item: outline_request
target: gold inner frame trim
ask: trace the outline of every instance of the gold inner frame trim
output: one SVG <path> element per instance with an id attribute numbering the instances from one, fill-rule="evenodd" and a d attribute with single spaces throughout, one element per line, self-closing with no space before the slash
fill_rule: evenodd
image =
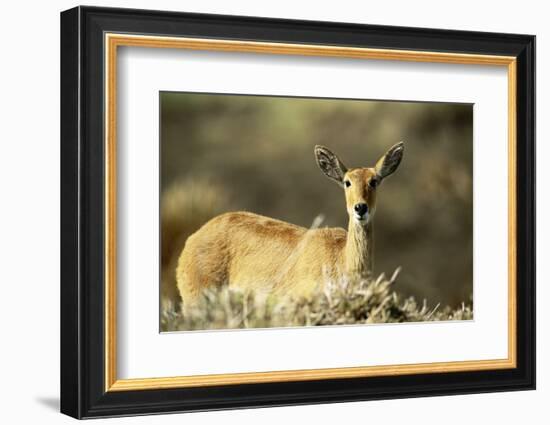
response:
<path id="1" fill-rule="evenodd" d="M 517 364 L 516 341 L 516 307 L 516 274 L 517 244 L 516 221 L 516 94 L 517 77 L 515 57 L 487 55 L 331 46 L 191 38 L 185 38 L 105 33 L 105 134 L 105 301 L 105 391 L 124 391 L 279 382 L 416 374 L 490 370 L 515 368 Z M 117 357 L 116 292 L 116 207 L 116 163 L 117 49 L 122 46 L 180 49 L 290 55 L 314 56 L 416 62 L 504 66 L 508 73 L 508 358 L 501 359 L 370 366 L 221 374 L 182 376 L 159 378 L 118 379 L 116 368 Z"/>

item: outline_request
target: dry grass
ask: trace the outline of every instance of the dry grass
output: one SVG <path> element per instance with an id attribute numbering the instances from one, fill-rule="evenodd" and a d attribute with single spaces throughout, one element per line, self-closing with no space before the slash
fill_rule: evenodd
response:
<path id="1" fill-rule="evenodd" d="M 161 331 L 256 328 L 360 324 L 435 321 L 450 320 L 468 320 L 473 318 L 472 304 L 463 304 L 459 309 L 442 308 L 438 305 L 429 308 L 425 301 L 420 305 L 412 298 L 403 299 L 392 289 L 401 269 L 398 269 L 389 280 L 383 273 L 376 279 L 363 280 L 355 282 L 347 281 L 327 283 L 309 298 L 279 298 L 272 296 L 267 297 L 234 289 L 225 288 L 205 291 L 196 305 L 182 312 L 175 308 L 165 308 L 161 315 Z"/>

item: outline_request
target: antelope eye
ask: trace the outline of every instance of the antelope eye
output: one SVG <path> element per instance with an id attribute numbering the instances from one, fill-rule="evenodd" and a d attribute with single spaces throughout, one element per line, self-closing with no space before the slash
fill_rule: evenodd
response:
<path id="1" fill-rule="evenodd" d="M 379 183 L 380 182 L 376 179 L 371 179 L 369 182 L 369 186 L 372 188 L 376 188 Z"/>
<path id="2" fill-rule="evenodd" d="M 346 180 L 344 181 L 345 187 L 349 187 L 351 186 L 351 182 L 348 180 Z"/>

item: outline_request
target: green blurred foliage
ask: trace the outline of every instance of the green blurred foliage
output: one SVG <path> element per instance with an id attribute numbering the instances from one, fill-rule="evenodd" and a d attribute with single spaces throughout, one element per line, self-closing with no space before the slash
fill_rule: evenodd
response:
<path id="1" fill-rule="evenodd" d="M 314 160 L 313 150 L 314 144 L 322 144 L 333 150 L 349 168 L 372 166 L 390 146 L 401 140 L 405 142 L 405 154 L 399 169 L 379 187 L 375 219 L 375 274 L 403 267 L 397 290 L 404 295 L 457 307 L 472 295 L 472 229 L 473 105 L 433 103 L 299 98 L 163 92 L 161 96 L 161 203 L 163 285 L 173 285 L 173 269 L 186 238 L 214 215 L 227 211 L 246 210 L 309 227 L 318 214 L 326 216 L 323 225 L 347 228 L 348 219 L 342 189 L 322 175 Z M 208 208 L 200 207 L 206 197 Z"/>

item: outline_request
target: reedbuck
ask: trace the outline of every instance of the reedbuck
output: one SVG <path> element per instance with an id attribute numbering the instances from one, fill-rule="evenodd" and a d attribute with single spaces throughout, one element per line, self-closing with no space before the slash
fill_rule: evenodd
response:
<path id="1" fill-rule="evenodd" d="M 226 213 L 213 218 L 187 239 L 179 260 L 176 272 L 177 285 L 184 305 L 193 303 L 203 288 L 223 285 L 267 294 L 272 293 L 297 296 L 308 295 L 319 283 L 368 277 L 373 271 L 373 217 L 375 212 L 377 191 L 381 181 L 396 170 L 402 159 L 404 144 L 400 142 L 389 149 L 372 168 L 357 168 L 347 169 L 339 158 L 326 147 L 316 146 L 314 150 L 317 163 L 324 174 L 343 188 L 349 217 L 348 230 L 340 228 L 304 228 L 282 221 L 247 212 L 236 212 Z"/>

